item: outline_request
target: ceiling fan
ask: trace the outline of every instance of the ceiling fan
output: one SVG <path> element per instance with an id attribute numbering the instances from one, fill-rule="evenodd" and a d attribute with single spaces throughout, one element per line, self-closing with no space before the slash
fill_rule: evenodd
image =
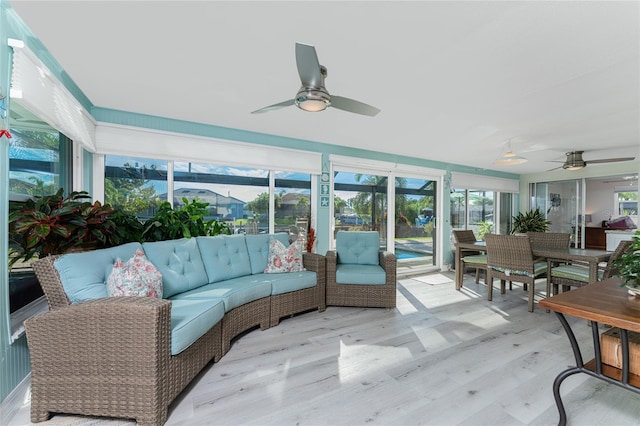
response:
<path id="1" fill-rule="evenodd" d="M 635 157 L 624 157 L 604 159 L 600 159 L 585 161 L 582 156 L 585 151 L 572 151 L 566 153 L 566 159 L 563 164 L 563 165 L 549 170 L 549 171 L 554 170 L 561 168 L 572 171 L 581 169 L 587 166 L 587 164 L 604 163 L 630 161 L 635 159 Z M 553 162 L 559 162 L 558 160 Z"/>
<path id="2" fill-rule="evenodd" d="M 295 98 L 265 107 L 252 112 L 253 114 L 258 113 L 262 113 L 294 105 L 305 111 L 313 112 L 324 111 L 328 106 L 349 112 L 370 116 L 374 116 L 381 110 L 359 101 L 344 97 L 332 95 L 325 88 L 324 81 L 327 76 L 327 68 L 319 64 L 315 48 L 314 46 L 297 43 L 295 49 L 297 66 L 302 85 L 295 97 Z"/>

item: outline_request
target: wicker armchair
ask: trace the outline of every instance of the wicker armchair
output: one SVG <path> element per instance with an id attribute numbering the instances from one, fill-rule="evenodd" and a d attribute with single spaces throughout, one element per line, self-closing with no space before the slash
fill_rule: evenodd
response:
<path id="1" fill-rule="evenodd" d="M 505 281 L 520 282 L 528 285 L 528 312 L 533 312 L 534 304 L 535 280 L 545 275 L 547 271 L 547 262 L 534 262 L 529 236 L 523 235 L 504 235 L 486 234 L 485 238 L 487 250 L 487 270 L 488 300 L 492 301 L 493 289 L 493 279 L 498 277 L 501 281 L 501 294 L 505 293 Z"/>
<path id="2" fill-rule="evenodd" d="M 563 292 L 568 291 L 573 287 L 580 287 L 589 284 L 589 266 L 576 262 L 569 264 L 563 264 L 553 267 L 550 263 L 547 275 L 547 285 L 548 291 L 552 288 L 553 294 L 557 294 L 561 285 Z M 630 249 L 632 241 L 621 241 L 609 259 L 604 268 L 599 268 L 598 275 L 598 280 L 604 280 L 616 275 L 617 271 L 612 263 Z M 548 260 L 553 263 L 553 258 Z"/>
<path id="3" fill-rule="evenodd" d="M 326 252 L 326 272 L 327 276 L 326 289 L 326 305 L 331 306 L 379 307 L 392 308 L 396 306 L 396 256 L 389 252 L 379 252 L 379 234 L 375 231 L 361 232 L 339 231 L 336 238 L 336 250 Z M 347 259 L 347 253 L 341 250 L 343 241 L 355 237 L 361 237 L 370 240 L 369 248 L 377 253 L 378 266 L 382 269 L 385 275 L 383 283 L 372 284 L 343 282 L 337 280 L 337 273 L 341 265 L 351 265 L 343 263 L 341 257 Z"/>
<path id="4" fill-rule="evenodd" d="M 53 264 L 54 255 L 35 262 L 33 266 L 50 306 L 50 312 L 25 320 L 25 325 L 31 360 L 31 422 L 47 421 L 51 413 L 59 412 L 76 414 L 137 419 L 138 425 L 161 425 L 166 422 L 169 405 L 206 364 L 221 357 L 221 324 L 219 323 L 178 355 L 171 355 L 170 319 L 171 302 L 167 300 L 137 297 L 105 298 L 71 305 L 65 295 L 58 273 Z"/>
<path id="5" fill-rule="evenodd" d="M 479 275 L 480 271 L 484 271 L 484 275 L 485 285 L 487 282 L 487 256 L 477 251 L 467 250 L 462 250 L 463 257 L 461 255 L 456 266 L 460 272 L 460 278 L 466 268 L 471 268 L 475 269 L 475 283 L 479 284 Z M 452 233 L 456 243 L 463 242 L 476 242 L 477 240 L 473 231 L 471 230 L 454 230 Z M 462 286 L 463 279 L 460 279 L 460 286 Z"/>

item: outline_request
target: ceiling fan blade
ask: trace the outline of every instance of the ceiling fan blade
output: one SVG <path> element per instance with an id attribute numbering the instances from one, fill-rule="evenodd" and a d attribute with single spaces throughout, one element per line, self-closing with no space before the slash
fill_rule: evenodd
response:
<path id="1" fill-rule="evenodd" d="M 548 169 L 547 172 L 559 169 L 563 168 L 561 167 L 563 166 L 559 166 L 551 169 Z"/>
<path id="2" fill-rule="evenodd" d="M 622 157 L 618 158 L 603 159 L 589 160 L 585 160 L 585 163 L 589 164 L 598 163 L 623 162 L 621 161 L 631 161 L 635 159 L 635 157 Z"/>
<path id="3" fill-rule="evenodd" d="M 323 80 L 320 66 L 314 46 L 298 43 L 296 43 L 296 61 L 299 74 L 302 84 L 306 88 L 320 88 L 323 84 Z"/>
<path id="4" fill-rule="evenodd" d="M 283 108 L 285 107 L 294 105 L 294 100 L 292 99 L 290 100 L 284 101 L 279 103 L 268 106 L 251 112 L 253 114 L 265 113 L 266 112 Z"/>
<path id="5" fill-rule="evenodd" d="M 346 111 L 363 115 L 372 116 L 377 115 L 381 110 L 365 103 L 348 98 L 337 96 L 331 95 L 331 106 L 338 109 Z"/>

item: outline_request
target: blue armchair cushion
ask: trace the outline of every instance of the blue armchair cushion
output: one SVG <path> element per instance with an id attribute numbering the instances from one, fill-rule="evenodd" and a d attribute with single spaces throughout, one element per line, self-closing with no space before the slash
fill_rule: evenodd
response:
<path id="1" fill-rule="evenodd" d="M 163 276 L 163 298 L 168 298 L 173 295 L 187 291 L 208 284 L 208 279 L 198 246 L 195 238 L 182 238 L 184 239 L 162 241 L 147 243 L 143 243 L 143 249 L 148 259 L 153 263 Z"/>
<path id="2" fill-rule="evenodd" d="M 380 240 L 378 231 L 338 231 L 336 238 L 336 242 L 337 262 L 341 264 L 378 265 L 379 265 L 379 258 Z"/>
<path id="3" fill-rule="evenodd" d="M 386 274 L 384 269 L 378 265 L 367 265 L 345 264 L 338 264 L 336 267 L 336 284 L 349 284 L 372 285 L 384 285 L 386 282 Z"/>

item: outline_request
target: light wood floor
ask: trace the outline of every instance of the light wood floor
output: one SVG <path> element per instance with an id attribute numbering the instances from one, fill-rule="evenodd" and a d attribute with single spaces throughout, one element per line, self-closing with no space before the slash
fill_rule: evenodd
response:
<path id="1" fill-rule="evenodd" d="M 486 286 L 473 284 L 472 275 L 465 275 L 465 287 L 459 292 L 454 290 L 453 273 L 446 272 L 398 280 L 398 306 L 394 310 L 329 307 L 324 313 L 312 312 L 283 320 L 280 325 L 265 331 L 252 331 L 238 339 L 220 362 L 205 369 L 172 406 L 167 425 L 557 425 L 558 416 L 552 394 L 552 383 L 557 373 L 573 364 L 573 357 L 565 334 L 555 316 L 537 308 L 534 313 L 527 312 L 526 293 L 519 286 L 501 296 L 496 288 L 493 302 L 486 301 Z M 561 388 L 570 425 L 640 425 L 640 396 L 579 373 L 566 380 Z M 585 321 L 570 319 L 579 340 L 590 347 L 590 329 Z M 11 426 L 29 424 L 28 404 L 12 419 Z M 535 287 L 541 297 L 545 284 L 540 283 Z M 593 356 L 589 349 L 582 354 L 586 361 Z"/>

